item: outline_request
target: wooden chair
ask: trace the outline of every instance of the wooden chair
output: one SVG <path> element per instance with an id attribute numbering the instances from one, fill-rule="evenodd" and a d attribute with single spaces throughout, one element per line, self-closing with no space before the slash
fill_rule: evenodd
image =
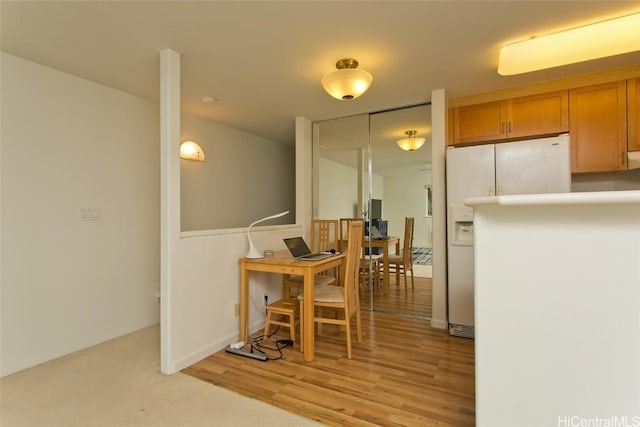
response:
<path id="1" fill-rule="evenodd" d="M 296 319 L 298 316 L 298 305 L 295 301 L 296 297 L 302 290 L 304 278 L 298 275 L 290 276 L 283 276 L 283 298 L 266 306 L 266 317 L 264 333 L 265 337 L 269 334 L 271 326 L 276 325 L 288 327 L 291 340 L 295 342 L 295 333 Z M 328 250 L 334 248 L 338 245 L 338 231 L 339 224 L 338 220 L 329 220 L 313 219 L 311 222 L 311 228 L 310 249 L 314 252 L 318 252 Z M 315 289 L 332 284 L 336 281 L 335 272 L 333 276 L 329 274 L 320 274 L 315 276 Z"/>
<path id="2" fill-rule="evenodd" d="M 342 248 L 346 255 L 342 270 L 344 274 L 343 281 L 344 286 L 329 285 L 315 290 L 314 295 L 314 323 L 344 325 L 346 334 L 347 348 L 347 357 L 351 360 L 351 320 L 354 316 L 356 320 L 357 343 L 362 341 L 362 332 L 359 293 L 359 271 L 362 248 L 363 232 L 363 222 L 353 221 L 348 227 L 346 248 Z M 322 315 L 326 310 L 321 309 L 328 308 L 342 311 L 341 315 L 329 318 Z M 303 313 L 304 295 L 300 295 L 300 324 L 304 323 Z M 316 308 L 320 308 L 320 315 L 316 314 Z"/>
<path id="3" fill-rule="evenodd" d="M 311 223 L 310 238 L 310 248 L 312 252 L 318 252 L 325 251 L 336 248 L 339 244 L 339 220 L 312 219 Z M 302 276 L 296 275 L 291 276 L 285 275 L 283 278 L 283 296 L 291 297 L 295 298 L 302 290 L 304 280 Z M 335 282 L 337 274 L 337 268 L 333 271 L 315 275 L 315 287 L 319 287 L 329 285 Z"/>
<path id="4" fill-rule="evenodd" d="M 267 310 L 264 332 L 264 336 L 269 336 L 271 327 L 273 325 L 285 326 L 289 328 L 290 338 L 295 343 L 295 332 L 296 320 L 298 312 L 298 305 L 294 300 L 284 299 L 284 298 L 273 303 L 267 305 Z"/>
<path id="5" fill-rule="evenodd" d="M 412 288 L 414 288 L 414 279 L 412 257 L 412 251 L 414 227 L 414 217 L 405 217 L 405 224 L 403 247 L 400 254 L 390 255 L 389 258 L 389 263 L 390 273 L 395 272 L 396 278 L 396 285 L 399 286 L 399 282 L 400 274 L 403 274 L 405 289 L 407 289 L 407 272 L 411 272 L 411 280 Z"/>

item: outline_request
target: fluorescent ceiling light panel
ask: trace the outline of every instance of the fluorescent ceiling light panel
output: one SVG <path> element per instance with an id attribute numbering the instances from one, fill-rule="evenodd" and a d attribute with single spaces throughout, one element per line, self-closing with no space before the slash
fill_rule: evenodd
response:
<path id="1" fill-rule="evenodd" d="M 513 75 L 611 56 L 627 53 L 640 50 L 640 13 L 605 21 L 552 34 L 537 37 L 503 46 L 500 51 L 498 69 L 499 75 Z"/>

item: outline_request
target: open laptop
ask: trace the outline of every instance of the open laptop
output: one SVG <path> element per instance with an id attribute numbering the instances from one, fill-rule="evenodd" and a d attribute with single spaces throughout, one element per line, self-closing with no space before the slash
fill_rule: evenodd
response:
<path id="1" fill-rule="evenodd" d="M 293 258 L 300 260 L 307 260 L 314 261 L 323 259 L 332 256 L 332 254 L 323 252 L 319 253 L 312 253 L 308 246 L 302 237 L 296 237 L 292 238 L 287 238 L 283 239 L 285 243 Z"/>
<path id="2" fill-rule="evenodd" d="M 385 236 L 379 231 L 377 227 L 372 225 L 368 227 L 369 235 L 372 238 L 376 240 L 387 240 L 391 237 L 389 236 Z"/>

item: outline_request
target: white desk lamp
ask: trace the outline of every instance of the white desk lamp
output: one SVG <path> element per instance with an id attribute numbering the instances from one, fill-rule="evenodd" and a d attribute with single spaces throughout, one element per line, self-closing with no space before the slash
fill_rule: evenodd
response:
<path id="1" fill-rule="evenodd" d="M 247 229 L 247 236 L 249 244 L 249 249 L 245 257 L 246 258 L 253 259 L 264 258 L 264 255 L 259 251 L 258 251 L 253 242 L 250 235 L 250 231 L 253 226 L 257 224 L 268 220 L 273 219 L 284 216 L 290 212 L 288 209 L 287 211 L 283 212 L 270 216 L 260 219 L 250 224 Z"/>

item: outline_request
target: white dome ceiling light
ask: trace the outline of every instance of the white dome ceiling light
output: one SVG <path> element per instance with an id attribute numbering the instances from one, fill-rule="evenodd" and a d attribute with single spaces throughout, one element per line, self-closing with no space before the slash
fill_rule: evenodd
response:
<path id="1" fill-rule="evenodd" d="M 336 70 L 324 76 L 322 80 L 322 84 L 326 92 L 336 99 L 343 100 L 351 100 L 357 98 L 367 91 L 371 84 L 373 79 L 371 74 L 361 69 L 357 69 L 359 64 L 357 60 L 350 58 L 345 58 L 336 61 Z"/>
<path id="2" fill-rule="evenodd" d="M 425 138 L 416 137 L 417 131 L 415 130 L 409 130 L 404 133 L 407 135 L 407 138 L 404 138 L 397 141 L 398 146 L 403 150 L 408 151 L 414 151 L 420 148 L 425 142 Z"/>

